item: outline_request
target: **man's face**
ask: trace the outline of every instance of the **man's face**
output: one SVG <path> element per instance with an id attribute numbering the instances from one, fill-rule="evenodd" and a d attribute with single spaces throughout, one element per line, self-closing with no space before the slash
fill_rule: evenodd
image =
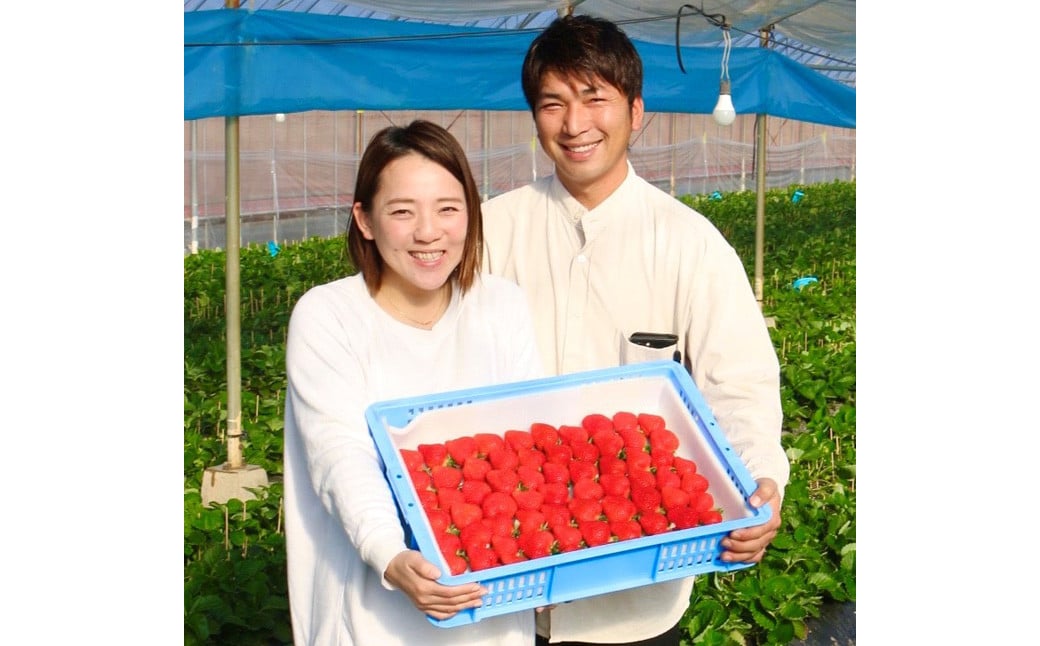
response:
<path id="1" fill-rule="evenodd" d="M 589 209 L 598 205 L 622 183 L 627 173 L 627 150 L 631 133 L 640 128 L 643 115 L 643 100 L 637 97 L 630 110 L 627 99 L 620 91 L 599 78 L 586 79 L 549 72 L 544 76 L 534 112 L 536 127 L 542 148 L 555 164 L 558 177 L 571 194 Z"/>

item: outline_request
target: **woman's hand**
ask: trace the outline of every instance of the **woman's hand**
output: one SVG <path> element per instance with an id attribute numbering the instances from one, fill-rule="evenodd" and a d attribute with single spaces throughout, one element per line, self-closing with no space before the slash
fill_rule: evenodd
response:
<path id="1" fill-rule="evenodd" d="M 437 566 L 425 559 L 420 552 L 413 550 L 406 550 L 393 558 L 384 573 L 384 577 L 389 583 L 402 591 L 407 595 L 418 610 L 437 620 L 444 620 L 452 617 L 460 611 L 482 606 L 481 598 L 488 592 L 480 584 L 475 582 L 454 586 L 445 586 L 435 580 L 442 575 Z"/>

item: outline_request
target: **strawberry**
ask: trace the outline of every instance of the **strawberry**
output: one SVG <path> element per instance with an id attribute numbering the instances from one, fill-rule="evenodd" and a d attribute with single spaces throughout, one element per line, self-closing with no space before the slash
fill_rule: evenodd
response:
<path id="1" fill-rule="evenodd" d="M 461 486 L 461 490 L 465 501 L 479 505 L 481 504 L 485 496 L 492 491 L 491 486 L 482 480 L 464 480 Z"/>
<path id="2" fill-rule="evenodd" d="M 494 518 L 502 516 L 512 519 L 518 508 L 517 504 L 510 494 L 496 491 L 491 491 L 484 499 L 481 505 L 483 516 L 487 518 Z"/>
<path id="3" fill-rule="evenodd" d="M 611 534 L 609 525 L 606 521 L 598 520 L 593 520 L 589 521 L 579 521 L 578 526 L 584 541 L 588 548 L 605 544 L 610 541 Z"/>
<path id="4" fill-rule="evenodd" d="M 706 525 L 718 523 L 723 520 L 722 514 L 717 509 L 712 509 L 698 513 L 698 520 L 700 525 Z"/>
<path id="5" fill-rule="evenodd" d="M 493 448 L 498 447 L 505 447 L 504 439 L 499 435 L 491 433 L 476 433 L 474 438 L 477 448 L 477 452 L 478 456 L 487 457 Z"/>
<path id="6" fill-rule="evenodd" d="M 632 488 L 639 486 L 643 487 L 656 488 L 656 477 L 650 470 L 635 470 L 628 473 L 629 482 Z"/>
<path id="7" fill-rule="evenodd" d="M 445 442 L 445 447 L 451 459 L 456 465 L 463 466 L 468 459 L 472 457 L 477 457 L 477 444 L 475 439 L 471 436 L 461 436 Z"/>
<path id="8" fill-rule="evenodd" d="M 670 452 L 651 449 L 651 468 L 657 471 L 666 470 L 671 470 L 674 462 L 674 454 Z"/>
<path id="9" fill-rule="evenodd" d="M 680 476 L 684 476 L 688 473 L 693 473 L 697 472 L 697 467 L 695 461 L 679 456 L 674 456 L 672 466 Z"/>
<path id="10" fill-rule="evenodd" d="M 626 462 L 629 474 L 639 471 L 644 471 L 649 472 L 651 468 L 651 458 L 648 453 L 638 452 L 633 452 L 626 455 Z"/>
<path id="11" fill-rule="evenodd" d="M 615 430 L 603 430 L 597 432 L 591 436 L 591 441 L 597 448 L 601 456 L 616 456 L 625 448 L 624 439 Z"/>
<path id="12" fill-rule="evenodd" d="M 502 564 L 506 565 L 526 560 L 520 550 L 518 541 L 513 536 L 504 536 L 496 535 L 492 537 L 492 547 Z"/>
<path id="13" fill-rule="evenodd" d="M 504 445 L 499 447 L 493 447 L 488 455 L 488 460 L 494 469 L 506 469 L 511 470 L 516 468 L 519 464 L 517 452 L 508 445 Z"/>
<path id="14" fill-rule="evenodd" d="M 575 499 L 596 500 L 603 498 L 604 492 L 603 487 L 592 478 L 582 478 L 575 481 L 572 490 L 572 494 Z"/>
<path id="15" fill-rule="evenodd" d="M 706 477 L 699 473 L 688 473 L 682 477 L 680 487 L 692 495 L 705 492 L 708 490 L 709 483 Z"/>
<path id="16" fill-rule="evenodd" d="M 605 496 L 602 501 L 601 505 L 603 514 L 608 522 L 615 522 L 629 520 L 635 517 L 639 510 L 634 503 L 628 498 L 616 496 Z"/>
<path id="17" fill-rule="evenodd" d="M 463 551 L 461 540 L 457 534 L 447 532 L 436 536 L 437 545 L 442 554 L 446 556 L 451 555 L 459 555 Z"/>
<path id="18" fill-rule="evenodd" d="M 611 419 L 602 414 L 594 413 L 585 416 L 582 420 L 581 424 L 588 432 L 590 436 L 601 430 L 614 430 L 614 425 Z"/>
<path id="19" fill-rule="evenodd" d="M 655 475 L 656 485 L 659 490 L 662 490 L 666 487 L 680 488 L 681 480 L 680 476 L 676 473 L 669 470 L 658 470 Z"/>
<path id="20" fill-rule="evenodd" d="M 528 489 L 538 489 L 541 485 L 545 483 L 545 478 L 540 469 L 534 466 L 521 464 L 516 471 L 521 487 Z"/>
<path id="21" fill-rule="evenodd" d="M 661 494 L 652 486 L 644 486 L 632 484 L 631 493 L 631 499 L 640 512 L 655 512 L 661 504 Z"/>
<path id="22" fill-rule="evenodd" d="M 449 509 L 453 524 L 461 531 L 471 524 L 479 521 L 483 514 L 482 508 L 478 505 L 461 501 L 453 503 Z"/>
<path id="23" fill-rule="evenodd" d="M 667 511 L 667 517 L 669 521 L 674 524 L 676 530 L 688 529 L 698 526 L 698 512 L 691 507 L 683 505 L 674 507 Z"/>
<path id="24" fill-rule="evenodd" d="M 468 554 L 474 546 L 490 546 L 493 535 L 493 530 L 487 525 L 482 522 L 475 521 L 459 530 L 459 537 L 464 549 Z"/>
<path id="25" fill-rule="evenodd" d="M 604 473 L 601 468 L 601 473 L 598 480 L 605 496 L 614 496 L 628 498 L 630 491 L 630 481 L 626 475 L 614 473 Z"/>
<path id="26" fill-rule="evenodd" d="M 676 434 L 671 430 L 662 427 L 649 433 L 648 440 L 652 451 L 661 451 L 670 453 L 674 453 L 679 447 L 679 440 Z"/>
<path id="27" fill-rule="evenodd" d="M 488 471 L 493 467 L 485 458 L 474 457 L 467 460 L 462 468 L 463 480 L 483 481 Z"/>
<path id="28" fill-rule="evenodd" d="M 547 447 L 544 450 L 546 457 L 546 463 L 551 463 L 563 465 L 567 465 L 571 461 L 573 452 L 569 444 L 561 444 Z"/>
<path id="29" fill-rule="evenodd" d="M 417 491 L 417 496 L 421 507 L 425 510 L 439 509 L 440 508 L 438 496 L 437 492 L 428 489 L 425 489 Z"/>
<path id="30" fill-rule="evenodd" d="M 471 549 L 467 549 L 466 553 L 470 569 L 473 571 L 478 571 L 494 567 L 501 564 L 499 558 L 493 549 L 483 546 L 475 546 Z"/>
<path id="31" fill-rule="evenodd" d="M 558 431 L 554 426 L 543 423 L 535 422 L 530 426 L 530 431 L 536 448 L 543 450 L 547 447 L 559 444 L 560 440 Z"/>
<path id="32" fill-rule="evenodd" d="M 418 452 L 423 456 L 425 464 L 432 469 L 433 467 L 447 465 L 449 460 L 449 456 L 446 447 L 442 444 L 419 444 L 417 447 Z"/>
<path id="33" fill-rule="evenodd" d="M 459 502 L 466 502 L 462 493 L 459 489 L 441 489 L 436 492 L 437 502 L 437 506 L 442 509 L 449 510 L 454 503 Z"/>
<path id="34" fill-rule="evenodd" d="M 600 476 L 607 475 L 626 475 L 628 470 L 627 463 L 621 458 L 610 455 L 601 455 L 598 465 L 599 465 Z"/>
<path id="35" fill-rule="evenodd" d="M 562 425 L 557 428 L 561 443 L 572 445 L 576 443 L 584 443 L 588 441 L 590 437 L 588 431 L 582 426 Z"/>
<path id="36" fill-rule="evenodd" d="M 579 522 L 595 520 L 600 518 L 602 511 L 601 503 L 597 500 L 583 499 L 572 498 L 568 503 L 568 507 L 574 519 Z"/>
<path id="37" fill-rule="evenodd" d="M 519 452 L 526 449 L 531 449 L 534 445 L 534 441 L 533 437 L 529 431 L 515 430 L 507 430 L 504 435 L 505 442 L 515 451 Z"/>
<path id="38" fill-rule="evenodd" d="M 502 469 L 496 468 L 491 470 L 486 474 L 485 479 L 494 491 L 502 492 L 507 494 L 511 493 L 518 488 L 520 482 L 519 477 L 515 471 L 510 469 Z"/>
<path id="39" fill-rule="evenodd" d="M 552 526 L 552 531 L 556 539 L 556 547 L 559 552 L 570 552 L 581 548 L 582 535 L 580 530 L 574 526 L 565 524 L 561 525 Z"/>
<path id="40" fill-rule="evenodd" d="M 546 461 L 546 456 L 544 452 L 539 449 L 533 447 L 530 449 L 517 452 L 519 466 L 527 466 L 536 468 L 540 468 Z"/>
<path id="41" fill-rule="evenodd" d="M 542 504 L 544 496 L 542 492 L 536 489 L 524 489 L 521 488 L 513 490 L 511 495 L 516 502 L 519 510 L 537 510 Z"/>
<path id="42" fill-rule="evenodd" d="M 694 508 L 697 512 L 703 512 L 714 508 L 715 504 L 713 496 L 706 491 L 695 495 L 691 495 L 691 501 L 690 506 Z"/>
<path id="43" fill-rule="evenodd" d="M 643 452 L 647 440 L 645 435 L 638 429 L 619 430 L 618 432 L 624 443 L 626 454 Z"/>
<path id="44" fill-rule="evenodd" d="M 668 531 L 669 522 L 665 515 L 657 513 L 642 513 L 638 520 L 646 535 L 656 535 Z"/>
<path id="45" fill-rule="evenodd" d="M 631 519 L 626 520 L 609 522 L 610 531 L 614 540 L 619 541 L 628 540 L 636 538 L 640 538 L 643 534 L 642 528 L 638 521 Z"/>
<path id="46" fill-rule="evenodd" d="M 547 528 L 547 524 L 545 516 L 542 512 L 536 509 L 529 509 L 519 508 L 515 515 L 518 524 L 517 529 L 518 534 L 523 534 Z"/>
<path id="47" fill-rule="evenodd" d="M 539 511 L 543 514 L 546 524 L 551 528 L 561 525 L 565 525 L 569 523 L 572 517 L 571 512 L 568 508 L 566 502 L 559 504 L 543 504 Z"/>
<path id="48" fill-rule="evenodd" d="M 596 465 L 591 462 L 576 460 L 572 460 L 568 465 L 568 469 L 571 482 L 576 482 L 583 479 L 590 479 L 594 478 L 599 474 Z"/>
<path id="49" fill-rule="evenodd" d="M 481 519 L 481 523 L 490 529 L 493 536 L 513 536 L 514 530 L 514 519 L 511 515 L 498 514 L 489 518 L 485 513 L 485 517 Z"/>
<path id="50" fill-rule="evenodd" d="M 433 485 L 438 491 L 452 489 L 456 489 L 460 486 L 463 479 L 461 469 L 454 467 L 440 465 L 432 467 L 431 476 Z"/>
<path id="51" fill-rule="evenodd" d="M 663 417 L 654 414 L 640 413 L 637 417 L 638 424 L 642 429 L 648 435 L 656 430 L 664 428 L 665 424 Z"/>
<path id="52" fill-rule="evenodd" d="M 425 459 L 419 451 L 414 449 L 398 449 L 403 463 L 408 471 L 422 471 L 425 467 Z"/>
<path id="53" fill-rule="evenodd" d="M 679 487 L 665 486 L 660 490 L 661 494 L 661 504 L 666 511 L 676 507 L 688 506 L 690 502 L 690 495 Z"/>
<path id="54" fill-rule="evenodd" d="M 434 490 L 433 482 L 430 474 L 424 471 L 410 471 L 409 473 L 414 487 L 417 492 L 428 490 Z"/>
<path id="55" fill-rule="evenodd" d="M 449 554 L 443 554 L 451 575 L 458 575 L 464 573 L 468 568 L 468 563 L 463 557 L 454 553 Z"/>
<path id="56" fill-rule="evenodd" d="M 594 463 L 599 459 L 599 450 L 594 444 L 587 442 L 581 443 L 573 443 L 571 446 L 573 453 L 573 459 L 585 462 Z"/>
<path id="57" fill-rule="evenodd" d="M 547 462 L 541 467 L 542 474 L 546 484 L 552 483 L 565 485 L 569 483 L 570 479 L 569 471 L 566 465 L 554 462 Z"/>
<path id="58" fill-rule="evenodd" d="M 439 535 L 443 533 L 449 533 L 452 520 L 448 512 L 441 509 L 426 510 L 426 516 L 431 528 L 432 533 L 439 541 Z"/>
<path id="59" fill-rule="evenodd" d="M 555 537 L 549 530 L 544 529 L 526 533 L 521 533 L 517 539 L 518 543 L 523 554 L 529 559 L 539 558 L 551 555 Z"/>
<path id="60" fill-rule="evenodd" d="M 612 419 L 613 426 L 615 430 L 620 431 L 624 429 L 628 430 L 637 428 L 638 423 L 638 419 L 636 415 L 630 412 L 624 411 L 620 411 L 615 413 Z"/>
<path id="61" fill-rule="evenodd" d="M 543 495 L 543 505 L 565 505 L 569 497 L 569 490 L 565 483 L 554 482 L 556 483 L 544 483 L 539 489 Z"/>

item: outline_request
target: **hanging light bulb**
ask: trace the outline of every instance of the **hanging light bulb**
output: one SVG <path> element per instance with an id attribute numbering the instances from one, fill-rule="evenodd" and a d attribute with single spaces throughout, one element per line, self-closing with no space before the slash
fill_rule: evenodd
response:
<path id="1" fill-rule="evenodd" d="M 731 97 L 730 80 L 722 80 L 720 83 L 720 92 L 718 100 L 713 110 L 712 114 L 715 121 L 718 125 L 727 126 L 733 123 L 736 117 L 736 113 Z"/>

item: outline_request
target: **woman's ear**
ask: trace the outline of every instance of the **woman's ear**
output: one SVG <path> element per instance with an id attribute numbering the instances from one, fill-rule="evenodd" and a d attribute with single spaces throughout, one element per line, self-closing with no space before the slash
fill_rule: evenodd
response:
<path id="1" fill-rule="evenodd" d="M 368 219 L 367 215 L 364 211 L 360 202 L 354 202 L 352 209 L 352 214 L 356 225 L 365 239 L 373 240 L 374 238 L 371 228 L 371 223 Z"/>

